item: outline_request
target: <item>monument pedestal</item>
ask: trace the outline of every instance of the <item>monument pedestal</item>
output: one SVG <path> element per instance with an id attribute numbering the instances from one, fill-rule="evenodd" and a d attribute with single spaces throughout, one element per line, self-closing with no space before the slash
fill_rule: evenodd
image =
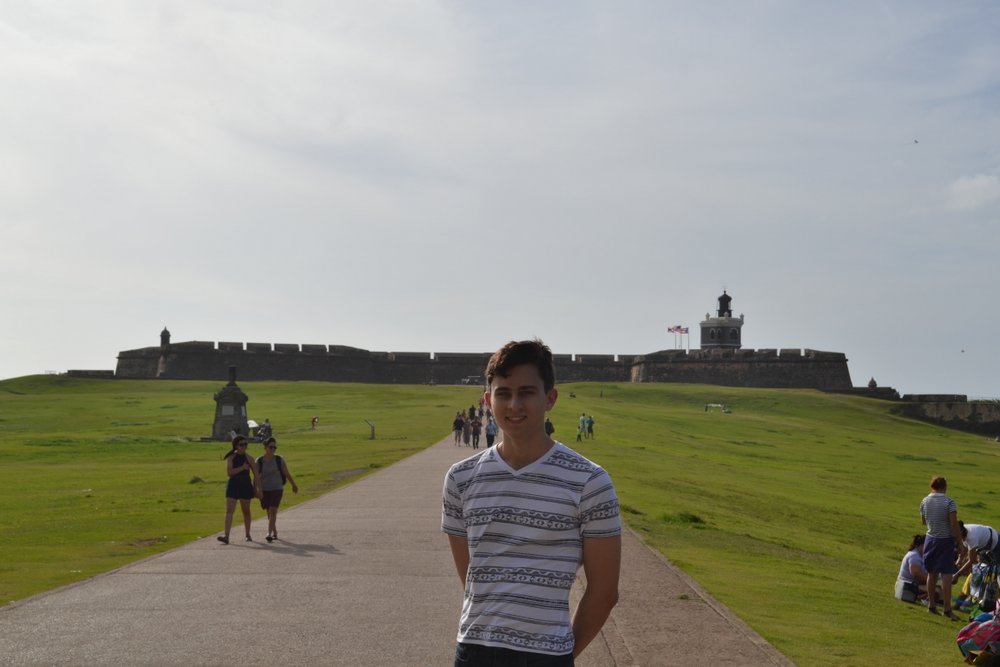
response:
<path id="1" fill-rule="evenodd" d="M 216 403 L 215 417 L 213 425 L 212 436 L 213 440 L 230 440 L 230 432 L 249 436 L 246 407 L 248 396 L 236 385 L 236 366 L 229 366 L 229 383 L 213 396 Z"/>

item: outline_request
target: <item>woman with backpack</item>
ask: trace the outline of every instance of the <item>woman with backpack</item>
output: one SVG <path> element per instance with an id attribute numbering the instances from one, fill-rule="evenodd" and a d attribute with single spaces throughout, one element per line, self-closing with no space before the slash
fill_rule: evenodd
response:
<path id="1" fill-rule="evenodd" d="M 283 493 L 283 488 L 286 481 L 291 482 L 293 492 L 298 493 L 298 487 L 291 475 L 284 460 L 281 456 L 276 455 L 277 444 L 275 438 L 271 437 L 265 443 L 265 454 L 256 460 L 256 485 L 262 508 L 267 512 L 268 520 L 268 531 L 266 539 L 269 543 L 278 538 L 276 527 L 276 516 Z"/>
<path id="2" fill-rule="evenodd" d="M 248 438 L 242 435 L 236 435 L 232 441 L 232 448 L 223 458 L 226 462 L 227 479 L 226 496 L 226 512 L 224 526 L 224 535 L 216 538 L 224 544 L 228 544 L 236 503 L 240 503 L 245 525 L 246 541 L 252 541 L 250 532 L 251 522 L 250 502 L 255 494 L 255 485 L 251 478 L 251 473 L 254 469 L 253 464 L 253 457 L 247 454 Z"/>

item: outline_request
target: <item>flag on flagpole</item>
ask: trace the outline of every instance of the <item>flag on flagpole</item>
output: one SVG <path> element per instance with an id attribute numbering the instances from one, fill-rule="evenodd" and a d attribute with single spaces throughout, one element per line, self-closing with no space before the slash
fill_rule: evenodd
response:
<path id="1" fill-rule="evenodd" d="M 689 328 L 687 327 L 677 327 L 678 331 L 678 333 L 685 334 L 689 334 Z"/>

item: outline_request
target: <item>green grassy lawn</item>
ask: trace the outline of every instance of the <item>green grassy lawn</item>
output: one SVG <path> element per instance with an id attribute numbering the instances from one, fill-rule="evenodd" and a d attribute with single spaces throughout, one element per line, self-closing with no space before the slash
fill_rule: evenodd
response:
<path id="1" fill-rule="evenodd" d="M 606 467 L 614 479 L 627 523 L 799 665 L 948 664 L 960 659 L 953 639 L 960 625 L 891 599 L 893 581 L 910 536 L 922 530 L 917 509 L 932 474 L 945 474 L 963 520 L 1000 526 L 1000 504 L 990 482 L 1000 448 L 985 439 L 895 417 L 889 403 L 808 391 L 740 389 L 689 385 L 563 384 L 553 416 L 558 438 Z M 107 381 L 37 376 L 0 382 L 0 500 L 0 602 L 4 603 L 89 576 L 221 530 L 226 444 L 196 441 L 210 432 L 219 382 Z M 285 500 L 298 503 L 419 450 L 447 435 L 455 411 L 479 398 L 475 388 L 261 382 L 240 384 L 249 397 L 248 412 L 259 421 L 269 417 L 302 492 Z M 579 412 L 594 414 L 596 439 L 574 442 Z M 730 403 L 733 413 L 705 412 L 705 403 Z M 365 418 L 376 422 L 378 439 L 371 441 Z M 309 418 L 320 415 L 319 429 L 309 431 Z"/>
<path id="2" fill-rule="evenodd" d="M 986 439 L 894 417 L 887 402 L 807 391 L 738 389 L 687 385 L 589 385 L 566 385 L 552 416 L 558 432 L 571 442 L 580 411 L 595 415 L 595 440 L 576 443 L 578 449 L 610 470 L 628 524 L 794 661 L 800 665 L 947 664 L 959 657 L 953 638 L 961 625 L 928 614 L 922 608 L 894 601 L 891 594 L 899 563 L 913 533 L 924 532 L 917 510 L 932 474 L 945 474 L 963 521 L 1000 526 L 1000 501 L 992 484 L 1000 448 Z M 730 403 L 733 413 L 705 412 L 705 403 Z"/>
<path id="3" fill-rule="evenodd" d="M 222 530 L 224 512 L 225 464 L 221 457 L 230 448 L 228 443 L 198 441 L 211 433 L 215 405 L 212 397 L 223 382 L 100 381 L 53 376 L 33 376 L 0 382 L 0 503 L 0 604 L 75 581 Z M 270 417 L 282 453 L 301 491 L 284 495 L 283 508 L 309 499 L 416 452 L 450 433 L 454 412 L 479 397 L 478 389 L 455 387 L 418 387 L 289 382 L 281 383 L 240 383 L 249 397 L 248 414 L 259 422 Z M 366 418 L 376 424 L 376 440 L 371 440 Z M 249 453 L 259 456 L 263 451 L 260 443 L 252 443 Z M 321 417 L 317 430 L 309 430 L 312 415 Z M 253 503 L 255 518 L 264 515 L 258 504 Z"/>

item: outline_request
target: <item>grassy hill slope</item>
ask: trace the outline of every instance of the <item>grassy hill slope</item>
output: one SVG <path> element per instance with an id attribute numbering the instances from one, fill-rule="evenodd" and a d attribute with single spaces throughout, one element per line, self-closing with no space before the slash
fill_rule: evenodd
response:
<path id="1" fill-rule="evenodd" d="M 889 403 L 809 391 L 741 389 L 687 385 L 560 385 L 561 397 L 552 414 L 557 437 L 607 467 L 616 483 L 627 523 L 799 665 L 861 665 L 885 662 L 940 664 L 955 661 L 957 625 L 891 599 L 892 582 L 911 534 L 922 531 L 917 508 L 932 474 L 945 474 L 963 520 L 1000 526 L 1000 505 L 990 483 L 1000 450 L 988 440 L 892 416 Z M 7 602 L 88 576 L 220 530 L 222 524 L 225 444 L 195 441 L 210 431 L 218 382 L 110 381 L 35 376 L 0 382 L 0 498 L 5 509 L 0 518 L 0 601 Z M 242 384 L 252 419 L 269 418 L 303 492 L 286 500 L 302 501 L 416 451 L 448 434 L 454 412 L 479 398 L 474 388 L 265 382 Z M 575 443 L 576 421 L 581 412 L 594 415 L 596 439 Z M 704 410 L 707 403 L 729 403 L 732 414 Z M 378 438 L 372 441 L 364 418 L 376 423 Z M 312 415 L 321 416 L 318 430 L 308 430 Z"/>

